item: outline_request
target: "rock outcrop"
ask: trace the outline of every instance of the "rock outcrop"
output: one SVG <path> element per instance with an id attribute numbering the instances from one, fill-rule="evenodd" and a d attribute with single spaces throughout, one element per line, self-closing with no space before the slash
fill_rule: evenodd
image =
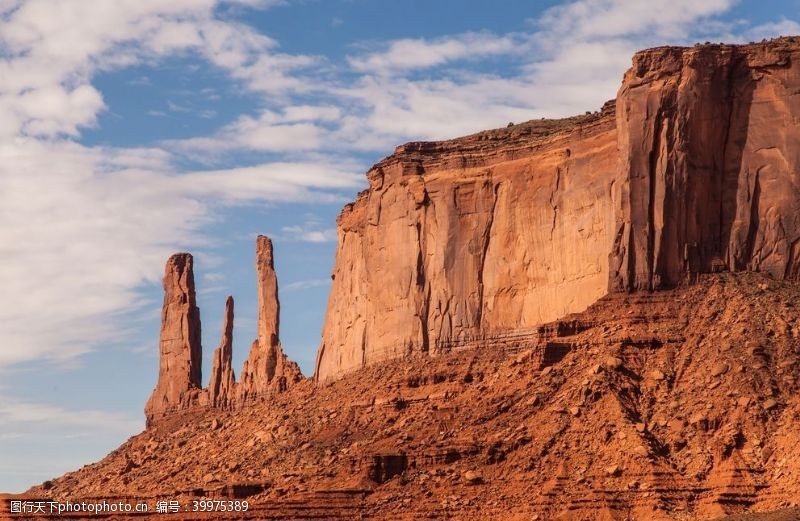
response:
<path id="1" fill-rule="evenodd" d="M 272 241 L 266 236 L 258 235 L 256 247 L 256 262 L 258 289 L 258 337 L 253 343 L 248 357 L 244 364 L 238 388 L 238 398 L 243 401 L 262 395 L 286 390 L 288 386 L 300 380 L 303 377 L 298 365 L 287 358 L 282 349 L 279 338 L 279 321 L 280 309 L 277 279 L 274 269 Z"/>
<path id="2" fill-rule="evenodd" d="M 219 347 L 214 351 L 211 375 L 208 388 L 208 404 L 214 407 L 225 407 L 231 403 L 235 397 L 235 377 L 232 364 L 233 321 L 234 317 L 234 301 L 232 296 L 227 297 L 225 307 L 225 313 L 222 331 L 222 336 Z"/>
<path id="3" fill-rule="evenodd" d="M 503 331 L 529 328 L 586 307 L 606 293 L 608 282 L 608 254 L 614 231 L 614 208 L 609 189 L 617 168 L 613 102 L 598 114 L 556 121 L 537 121 L 441 143 L 409 143 L 368 171 L 369 187 L 338 218 L 339 240 L 332 286 L 316 368 L 317 379 L 324 381 L 374 362 L 418 352 L 438 351 L 474 338 L 486 338 Z"/>
<path id="4" fill-rule="evenodd" d="M 608 292 L 663 288 L 694 280 L 697 274 L 722 270 L 767 272 L 778 278 L 797 278 L 800 267 L 800 198 L 796 178 L 800 163 L 800 46 L 795 38 L 743 46 L 721 45 L 652 49 L 636 54 L 616 99 L 596 114 L 556 121 L 536 121 L 448 141 L 406 144 L 368 171 L 369 186 L 338 218 L 338 245 L 332 285 L 315 372 L 318 382 L 326 381 L 375 362 L 419 352 L 432 353 L 458 346 L 485 344 L 504 332 L 529 328 L 583 309 Z"/>
<path id="5" fill-rule="evenodd" d="M 198 408 L 235 409 L 248 402 L 282 392 L 303 379 L 299 366 L 287 358 L 279 341 L 279 321 L 280 309 L 276 274 L 274 270 L 272 242 L 267 236 L 258 236 L 256 246 L 256 264 L 258 280 L 258 335 L 245 362 L 238 383 L 232 367 L 234 303 L 232 296 L 227 297 L 220 346 L 213 352 L 213 363 L 208 388 L 202 388 L 200 367 L 202 355 L 199 310 L 196 305 L 192 258 L 188 253 L 174 254 L 167 262 L 163 284 L 165 292 L 160 345 L 160 367 L 158 383 L 145 408 L 148 427 L 152 427 L 157 419 Z"/>
<path id="6" fill-rule="evenodd" d="M 164 293 L 159 348 L 159 374 L 157 384 L 145 407 L 145 413 L 149 424 L 153 418 L 177 409 L 190 406 L 198 401 L 201 388 L 201 361 L 202 363 L 200 313 L 196 303 L 193 269 L 193 257 L 188 253 L 179 253 L 170 257 L 166 264 L 163 282 Z"/>

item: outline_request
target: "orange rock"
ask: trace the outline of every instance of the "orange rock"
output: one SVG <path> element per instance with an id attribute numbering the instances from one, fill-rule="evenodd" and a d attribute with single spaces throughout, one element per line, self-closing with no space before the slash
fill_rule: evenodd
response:
<path id="1" fill-rule="evenodd" d="M 159 347 L 159 371 L 158 382 L 145 407 L 145 413 L 148 424 L 157 416 L 198 401 L 201 387 L 201 365 L 202 359 L 200 314 L 196 303 L 192 256 L 188 253 L 178 253 L 168 259 L 163 280 L 164 296 Z"/>
<path id="2" fill-rule="evenodd" d="M 208 388 L 209 404 L 216 407 L 223 407 L 229 404 L 235 397 L 235 377 L 232 367 L 232 347 L 233 335 L 234 301 L 230 295 L 226 301 L 222 335 L 219 347 L 214 351 L 211 375 Z"/>
<path id="3" fill-rule="evenodd" d="M 274 269 L 272 241 L 266 236 L 258 235 L 256 245 L 256 264 L 258 280 L 258 337 L 253 343 L 248 357 L 244 364 L 237 389 L 238 399 L 242 401 L 273 392 L 283 391 L 303 377 L 298 365 L 289 360 L 283 352 L 279 338 L 279 327 L 280 309 L 277 278 Z"/>
<path id="4" fill-rule="evenodd" d="M 321 383 L 369 364 L 416 353 L 434 353 L 454 347 L 488 344 L 501 333 L 528 329 L 587 307 L 610 290 L 654 289 L 694 280 L 698 274 L 725 270 L 766 272 L 780 279 L 800 276 L 800 207 L 793 179 L 800 166 L 800 126 L 789 124 L 800 116 L 800 47 L 789 39 L 765 45 L 735 46 L 664 47 L 637 52 L 616 99 L 599 114 L 554 121 L 535 121 L 448 141 L 406 144 L 368 171 L 369 187 L 338 218 L 338 246 L 332 286 L 315 373 Z"/>
<path id="5" fill-rule="evenodd" d="M 339 241 L 321 347 L 318 351 L 316 377 L 323 382 L 368 364 L 413 353 L 431 353 L 480 341 L 501 331 L 530 328 L 572 312 L 582 310 L 606 292 L 608 276 L 608 254 L 613 232 L 613 201 L 608 197 L 617 162 L 613 109 L 600 114 L 554 121 L 536 121 L 444 142 L 405 144 L 366 173 L 371 187 L 343 210 L 338 220 Z"/>

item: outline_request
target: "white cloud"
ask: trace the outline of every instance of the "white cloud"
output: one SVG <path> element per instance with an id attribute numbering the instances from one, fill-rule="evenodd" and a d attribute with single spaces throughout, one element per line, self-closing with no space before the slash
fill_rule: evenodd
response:
<path id="1" fill-rule="evenodd" d="M 769 38 L 777 36 L 783 36 L 796 35 L 800 34 L 800 23 L 785 18 L 775 22 L 770 22 L 758 25 L 745 31 L 742 41 L 759 41 L 765 38 Z"/>
<path id="2" fill-rule="evenodd" d="M 292 76 L 290 72 L 316 63 L 316 59 L 305 56 L 291 56 L 276 52 L 277 42 L 244 24 L 214 19 L 214 0 L 125 0 L 110 2 L 103 0 L 30 0 L 7 6 L 0 12 L 0 120 L 0 137 L 11 137 L 18 134 L 49 137 L 62 135 L 77 136 L 79 128 L 93 125 L 104 106 L 101 94 L 89 83 L 95 71 L 124 67 L 146 59 L 156 58 L 192 49 L 253 90 L 279 94 L 290 88 L 304 90 L 304 82 Z M 246 2 L 264 7 L 275 2 Z"/>
<path id="3" fill-rule="evenodd" d="M 304 290 L 318 287 L 322 287 L 330 285 L 331 281 L 330 279 L 311 279 L 307 280 L 304 280 L 292 282 L 288 284 L 281 286 L 281 290 L 289 292 L 300 291 Z"/>
<path id="4" fill-rule="evenodd" d="M 329 242 L 333 242 L 337 240 L 337 230 L 334 228 L 321 228 L 319 223 L 315 222 L 308 222 L 301 225 L 287 226 L 282 228 L 282 237 L 288 240 L 317 243 Z"/>
<path id="5" fill-rule="evenodd" d="M 141 418 L 135 418 L 124 413 L 99 410 L 87 410 L 71 409 L 23 400 L 19 400 L 9 396 L 0 395 L 0 416 L 4 420 L 0 428 L 0 436 L 17 437 L 13 431 L 25 425 L 46 424 L 52 427 L 59 427 L 73 434 L 79 433 L 88 434 L 100 432 L 108 433 L 125 434 L 135 432 L 143 427 L 143 422 Z"/>
<path id="6" fill-rule="evenodd" d="M 256 117 L 245 115 L 240 117 L 235 121 L 223 127 L 213 136 L 170 141 L 167 145 L 178 150 L 190 152 L 194 155 L 211 156 L 226 151 L 245 149 L 266 152 L 285 152 L 322 149 L 329 146 L 336 147 L 331 141 L 329 124 L 340 120 L 342 113 L 340 108 L 331 106 L 290 105 L 277 112 L 266 110 Z"/>
<path id="7" fill-rule="evenodd" d="M 288 4 L 288 0 L 223 0 L 223 3 L 228 4 L 245 6 L 251 8 L 265 9 L 270 7 L 286 5 Z"/>
<path id="8" fill-rule="evenodd" d="M 529 85 L 519 79 L 477 75 L 470 78 L 446 78 L 434 80 L 416 80 L 398 77 L 364 76 L 355 87 L 342 91 L 341 95 L 350 97 L 364 105 L 364 112 L 344 120 L 336 137 L 358 148 L 391 150 L 398 142 L 413 139 L 444 139 L 480 130 L 504 125 L 510 121 L 520 121 L 536 117 L 535 108 L 528 103 L 532 95 Z"/>
<path id="9" fill-rule="evenodd" d="M 721 14 L 727 11 L 735 4 L 737 0 L 653 0 L 646 2 L 635 0 L 578 0 L 549 8 L 537 21 L 539 32 L 538 43 L 554 48 L 569 46 L 571 42 L 595 39 L 614 39 L 624 36 L 638 36 L 665 41 L 685 38 L 689 32 L 699 29 L 696 24 L 706 18 Z M 565 37 L 561 39 L 550 39 L 551 34 Z"/>
<path id="10" fill-rule="evenodd" d="M 522 51 L 521 44 L 513 35 L 499 36 L 488 33 L 467 33 L 458 35 L 430 40 L 422 39 L 401 39 L 390 42 L 385 50 L 364 55 L 348 57 L 348 61 L 355 70 L 372 73 L 386 73 L 433 67 L 457 60 L 476 60 L 494 55 L 509 54 Z"/>
<path id="11" fill-rule="evenodd" d="M 216 171 L 205 171 L 189 173 L 171 178 L 178 193 L 203 197 L 210 197 L 215 200 L 233 203 L 260 201 L 291 202 L 333 202 L 342 200 L 340 196 L 325 190 L 353 190 L 363 183 L 361 175 L 340 169 L 328 163 L 288 163 L 274 162 L 255 166 Z"/>
<path id="12" fill-rule="evenodd" d="M 740 41 L 800 32 L 800 26 L 792 20 L 782 20 L 748 29 L 747 22 L 726 22 L 718 17 L 730 10 L 737 0 L 575 0 L 550 8 L 531 24 L 530 34 L 511 33 L 505 34 L 466 33 L 429 40 L 398 40 L 384 44 L 380 51 L 349 57 L 351 67 L 362 74 L 356 85 L 339 88 L 337 93 L 359 109 L 344 115 L 335 135 L 339 140 L 364 149 L 387 148 L 390 143 L 411 139 L 442 139 L 514 122 L 543 117 L 565 117 L 600 108 L 603 102 L 614 97 L 633 53 L 642 48 L 666 44 L 689 45 L 697 41 Z M 512 66 L 502 75 L 475 73 L 466 60 L 483 59 L 500 55 L 511 59 Z M 452 64 L 433 75 L 420 78 L 414 70 Z"/>

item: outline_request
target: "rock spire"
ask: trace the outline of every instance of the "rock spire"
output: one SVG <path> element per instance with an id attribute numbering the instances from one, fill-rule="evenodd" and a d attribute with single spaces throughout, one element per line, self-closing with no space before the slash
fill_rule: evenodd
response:
<path id="1" fill-rule="evenodd" d="M 280 307 L 278 295 L 278 285 L 274 267 L 272 242 L 267 236 L 259 235 L 256 242 L 256 261 L 258 292 L 258 337 L 253 343 L 248 357 L 244 364 L 238 389 L 238 397 L 243 401 L 272 392 L 285 390 L 288 386 L 303 377 L 296 363 L 289 361 L 283 352 L 279 338 L 279 323 Z"/>
<path id="2" fill-rule="evenodd" d="M 235 376 L 232 367 L 232 349 L 233 335 L 234 301 L 232 296 L 228 296 L 225 305 L 225 313 L 220 344 L 214 352 L 211 374 L 208 390 L 208 404 L 215 407 L 225 407 L 235 398 Z"/>
<path id="3" fill-rule="evenodd" d="M 167 260 L 163 281 L 164 295 L 159 347 L 159 374 L 157 384 L 145 407 L 145 412 L 149 424 L 153 417 L 190 405 L 198 399 L 201 386 L 201 330 L 200 313 L 196 303 L 192 255 L 188 253 L 176 253 Z"/>

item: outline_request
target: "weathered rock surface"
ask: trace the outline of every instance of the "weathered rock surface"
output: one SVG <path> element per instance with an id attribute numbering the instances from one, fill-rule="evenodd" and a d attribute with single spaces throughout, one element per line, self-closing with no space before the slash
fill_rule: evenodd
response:
<path id="1" fill-rule="evenodd" d="M 617 97 L 617 124 L 620 155 L 619 182 L 614 186 L 618 200 L 615 238 L 611 258 L 611 287 L 622 289 L 650 289 L 677 284 L 696 274 L 724 269 L 764 271 L 778 278 L 797 278 L 800 262 L 800 195 L 797 184 L 797 173 L 800 168 L 800 95 L 800 49 L 795 42 L 786 40 L 747 46 L 714 45 L 695 48 L 657 48 L 636 54 Z"/>
<path id="2" fill-rule="evenodd" d="M 279 321 L 280 309 L 277 279 L 274 269 L 272 242 L 268 237 L 261 235 L 257 237 L 256 252 L 256 263 L 258 282 L 258 337 L 253 343 L 248 357 L 244 364 L 237 392 L 239 400 L 245 401 L 268 393 L 285 391 L 288 386 L 297 382 L 303 377 L 298 365 L 289 360 L 282 350 L 279 338 Z"/>
<path id="3" fill-rule="evenodd" d="M 463 339 L 491 336 L 494 332 L 533 327 L 589 305 L 607 292 L 608 254 L 614 231 L 610 185 L 617 168 L 613 103 L 600 114 L 557 121 L 533 122 L 441 143 L 409 143 L 368 171 L 370 187 L 342 212 L 338 220 L 339 238 L 333 281 L 315 373 L 321 382 L 383 359 L 445 349 Z"/>
<path id="4" fill-rule="evenodd" d="M 219 347 L 214 351 L 211 375 L 208 388 L 208 404 L 214 407 L 224 407 L 230 405 L 235 398 L 235 377 L 232 364 L 233 321 L 234 317 L 234 301 L 232 296 L 227 297 L 225 307 L 225 314 L 223 323 L 222 336 Z"/>
<path id="5" fill-rule="evenodd" d="M 256 399 L 263 399 L 286 390 L 304 378 L 298 366 L 283 353 L 279 338 L 279 326 L 280 310 L 277 279 L 274 269 L 272 242 L 267 236 L 258 236 L 256 246 L 256 264 L 258 280 L 258 335 L 244 364 L 238 383 L 232 367 L 234 303 L 232 296 L 227 298 L 220 345 L 214 352 L 208 388 L 201 388 L 200 362 L 202 357 L 199 310 L 196 306 L 191 254 L 174 254 L 167 263 L 164 281 L 165 295 L 160 348 L 160 368 L 158 384 L 145 408 L 148 427 L 176 413 L 207 408 L 226 409 L 238 408 Z"/>
<path id="6" fill-rule="evenodd" d="M 166 264 L 163 281 L 164 295 L 159 346 L 159 374 L 157 384 L 145 407 L 145 413 L 149 424 L 154 417 L 181 408 L 187 407 L 197 402 L 201 388 L 201 365 L 202 361 L 201 342 L 201 327 L 199 309 L 196 304 L 193 268 L 193 257 L 187 253 L 179 253 L 170 257 Z"/>
<path id="7" fill-rule="evenodd" d="M 369 188 L 344 209 L 338 220 L 339 240 L 332 286 L 316 367 L 316 377 L 321 383 L 374 362 L 421 352 L 433 353 L 467 342 L 489 342 L 503 332 L 532 327 L 585 308 L 609 291 L 662 288 L 693 280 L 697 274 L 723 270 L 767 272 L 778 278 L 797 278 L 800 266 L 800 195 L 795 180 L 800 164 L 800 44 L 793 38 L 744 46 L 722 45 L 652 49 L 636 54 L 618 95 L 601 113 L 558 121 L 536 121 L 449 141 L 406 144 L 368 171 Z"/>

